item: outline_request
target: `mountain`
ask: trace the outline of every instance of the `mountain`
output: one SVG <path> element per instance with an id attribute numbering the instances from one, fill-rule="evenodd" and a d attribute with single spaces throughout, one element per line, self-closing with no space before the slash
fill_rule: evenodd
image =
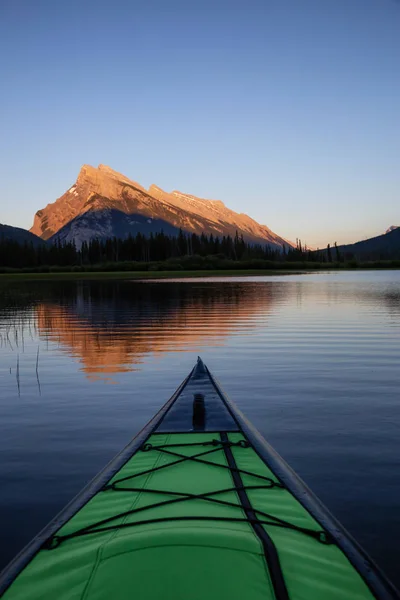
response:
<path id="1" fill-rule="evenodd" d="M 43 240 L 42 240 L 37 236 L 30 232 L 24 229 L 7 225 L 0 224 L 0 239 L 6 239 L 16 241 L 21 244 L 25 243 L 32 243 L 35 245 L 43 244 Z"/>
<path id="2" fill-rule="evenodd" d="M 359 260 L 385 260 L 400 259 L 400 228 L 394 227 L 388 230 L 388 232 L 382 235 L 355 243 L 354 244 L 338 246 L 339 252 L 347 259 L 355 258 Z M 332 247 L 332 256 L 335 260 L 335 249 Z"/>
<path id="3" fill-rule="evenodd" d="M 291 246 L 292 244 L 274 233 L 267 227 L 258 223 L 245 214 L 235 212 L 226 207 L 223 202 L 203 199 L 176 191 L 169 193 L 154 185 L 147 190 L 136 182 L 104 165 L 95 168 L 85 164 L 81 169 L 75 184 L 61 197 L 36 213 L 33 226 L 30 231 L 45 240 L 75 241 L 78 246 L 84 241 L 96 238 L 118 237 L 123 238 L 140 232 L 146 234 L 162 231 L 167 234 L 177 234 L 180 228 L 187 233 L 204 233 L 219 236 L 228 235 L 235 236 L 236 230 L 248 242 L 266 244 L 279 248 Z"/>
<path id="4" fill-rule="evenodd" d="M 389 233 L 394 230 L 399 228 L 399 226 L 390 226 L 386 231 L 385 233 Z"/>

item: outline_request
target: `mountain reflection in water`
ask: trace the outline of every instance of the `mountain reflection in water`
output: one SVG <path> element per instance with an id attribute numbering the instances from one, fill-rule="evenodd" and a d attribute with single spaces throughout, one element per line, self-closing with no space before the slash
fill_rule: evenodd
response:
<path id="1" fill-rule="evenodd" d="M 224 339 L 245 327 L 248 331 L 257 326 L 257 317 L 269 315 L 276 301 L 282 301 L 283 289 L 279 286 L 235 284 L 228 283 L 216 285 L 202 284 L 138 284 L 122 282 L 111 284 L 93 283 L 79 283 L 74 288 L 64 287 L 59 296 L 38 304 L 35 308 L 39 337 L 56 343 L 67 352 L 80 359 L 83 371 L 91 378 L 134 370 L 143 360 L 144 355 L 172 351 L 196 351 L 202 348 L 221 345 Z"/>

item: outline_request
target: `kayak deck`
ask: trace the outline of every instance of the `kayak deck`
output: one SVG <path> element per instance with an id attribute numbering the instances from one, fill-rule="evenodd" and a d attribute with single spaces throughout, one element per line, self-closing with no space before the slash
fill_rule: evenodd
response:
<path id="1" fill-rule="evenodd" d="M 201 361 L 169 404 L 159 420 L 142 439 L 134 452 L 109 478 L 103 477 L 96 493 L 72 516 L 45 538 L 38 550 L 4 593 L 5 600 L 46 600 L 51 598 L 92 600 L 106 598 L 121 600 L 133 597 L 142 599 L 196 600 L 228 598 L 232 600 L 291 599 L 362 600 L 376 597 L 330 533 L 310 513 L 258 453 L 252 439 L 241 430 L 240 423 L 223 400 Z M 206 419 L 193 425 L 193 393 L 203 395 Z"/>

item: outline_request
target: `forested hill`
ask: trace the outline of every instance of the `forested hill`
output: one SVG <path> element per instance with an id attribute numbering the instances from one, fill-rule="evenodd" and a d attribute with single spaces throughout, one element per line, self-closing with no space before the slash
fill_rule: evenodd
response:
<path id="1" fill-rule="evenodd" d="M 354 259 L 359 261 L 382 260 L 391 260 L 400 259 L 400 228 L 394 228 L 382 235 L 352 244 L 337 246 L 337 248 L 331 248 L 330 252 L 332 256 L 332 260 L 337 260 L 338 253 L 341 260 L 349 260 Z M 328 248 L 324 253 L 329 254 Z"/>
<path id="2" fill-rule="evenodd" d="M 12 240 L 21 244 L 28 243 L 28 244 L 32 243 L 36 246 L 38 245 L 42 245 L 45 243 L 39 237 L 24 229 L 3 224 L 0 224 L 0 239 L 7 240 Z"/>

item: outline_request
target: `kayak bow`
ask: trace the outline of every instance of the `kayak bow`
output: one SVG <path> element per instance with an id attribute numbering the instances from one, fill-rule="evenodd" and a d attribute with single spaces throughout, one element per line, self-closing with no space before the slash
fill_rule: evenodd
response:
<path id="1" fill-rule="evenodd" d="M 199 358 L 197 364 L 172 397 L 148 424 L 127 446 L 9 565 L 0 577 L 0 592 L 6 600 L 101 599 L 180 600 L 244 600 L 328 600 L 399 599 L 400 595 L 374 563 L 275 451 L 266 442 L 222 391 L 221 386 Z"/>

